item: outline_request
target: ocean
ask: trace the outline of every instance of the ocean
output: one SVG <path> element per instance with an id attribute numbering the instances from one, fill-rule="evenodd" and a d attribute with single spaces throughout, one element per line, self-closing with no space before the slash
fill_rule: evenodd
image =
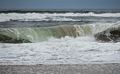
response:
<path id="1" fill-rule="evenodd" d="M 87 10 L 12 10 L 7 11 L 9 10 L 0 11 L 0 64 L 8 65 L 9 64 L 17 65 L 30 64 L 70 64 L 99 63 L 120 63 L 120 38 L 118 38 L 117 42 L 115 39 L 117 38 L 109 37 L 111 32 L 115 30 L 111 29 L 114 28 L 118 30 L 120 30 L 120 10 L 89 10 L 85 9 Z M 102 33 L 103 32 L 108 38 L 103 39 L 102 37 L 98 37 L 99 39 L 96 38 L 97 34 Z M 120 35 L 120 31 L 118 31 L 119 33 Z"/>

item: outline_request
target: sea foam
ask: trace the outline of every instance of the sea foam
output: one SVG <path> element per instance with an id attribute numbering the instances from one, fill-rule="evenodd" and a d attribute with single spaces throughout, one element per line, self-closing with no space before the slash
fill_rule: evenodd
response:
<path id="1" fill-rule="evenodd" d="M 89 13 L 23 13 L 25 14 L 21 13 L 0 13 L 0 22 L 8 21 L 12 20 L 25 21 L 51 21 L 49 20 L 58 21 L 82 21 L 79 19 L 74 19 L 70 17 L 80 17 L 84 16 L 88 17 L 86 16 L 90 17 L 88 16 L 97 17 L 120 17 L 120 13 L 104 13 L 98 14 L 91 12 Z"/>

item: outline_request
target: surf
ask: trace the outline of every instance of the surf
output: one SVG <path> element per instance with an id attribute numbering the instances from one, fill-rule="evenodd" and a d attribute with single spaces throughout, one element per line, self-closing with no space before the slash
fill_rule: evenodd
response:
<path id="1" fill-rule="evenodd" d="M 50 38 L 54 37 L 55 38 L 63 38 L 67 36 L 77 38 L 75 37 L 88 36 L 95 36 L 93 37 L 100 38 L 97 35 L 101 32 L 105 31 L 105 30 L 109 29 L 109 33 L 110 32 L 114 29 L 110 29 L 114 26 L 114 24 L 110 25 L 92 25 L 88 24 L 90 25 L 61 25 L 57 26 L 45 27 L 31 27 L 15 28 L 0 28 L 0 42 L 7 43 L 26 43 L 37 42 L 46 41 Z M 116 26 L 119 27 L 119 25 Z"/>
<path id="2" fill-rule="evenodd" d="M 51 37 L 59 38 L 63 37 L 68 36 L 76 37 L 85 35 L 90 34 L 91 30 L 89 26 L 85 26 L 73 25 L 68 26 L 66 25 L 59 25 L 61 26 L 46 27 L 38 27 L 24 28 L 26 27 L 22 28 L 1 28 L 0 31 L 0 38 L 1 36 L 0 40 L 1 39 L 0 41 L 3 42 L 17 42 L 17 40 L 19 44 L 19 40 L 21 42 L 39 42 L 45 40 L 46 40 Z M 22 40 L 24 41 L 21 41 Z"/>
<path id="3" fill-rule="evenodd" d="M 10 21 L 10 20 L 25 21 L 82 21 L 79 19 L 75 19 L 72 17 L 109 17 L 107 18 L 112 17 L 120 17 L 120 13 L 100 13 L 98 14 L 93 12 L 85 13 L 71 13 L 73 12 L 67 13 L 46 13 L 48 12 L 42 13 L 38 13 L 32 12 L 34 13 L 0 13 L 0 22 Z"/>

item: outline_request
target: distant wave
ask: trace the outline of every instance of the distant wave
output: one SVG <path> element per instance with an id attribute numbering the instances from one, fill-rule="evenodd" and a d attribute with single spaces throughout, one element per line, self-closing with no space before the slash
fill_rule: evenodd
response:
<path id="1" fill-rule="evenodd" d="M 104 13 L 98 14 L 91 12 L 87 13 L 0 13 L 0 22 L 11 21 L 11 20 L 24 21 L 81 21 L 81 19 L 76 19 L 73 17 L 90 17 L 88 16 L 95 17 L 120 17 L 120 13 Z"/>

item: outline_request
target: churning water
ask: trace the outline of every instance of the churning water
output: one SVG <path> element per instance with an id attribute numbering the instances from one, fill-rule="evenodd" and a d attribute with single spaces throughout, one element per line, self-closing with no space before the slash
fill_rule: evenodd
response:
<path id="1" fill-rule="evenodd" d="M 113 13 L 107 13 L 109 12 L 101 13 L 93 13 L 95 12 L 83 13 L 78 12 L 76 13 L 71 12 L 61 13 L 46 13 L 48 12 L 40 13 L 17 13 L 13 12 L 15 13 L 0 13 L 0 60 L 0 64 L 69 64 L 90 63 L 120 63 L 120 42 L 115 42 L 117 43 L 111 42 L 101 42 L 96 40 L 94 36 L 96 34 L 114 26 L 119 27 L 120 23 L 120 14 L 119 12 Z"/>

